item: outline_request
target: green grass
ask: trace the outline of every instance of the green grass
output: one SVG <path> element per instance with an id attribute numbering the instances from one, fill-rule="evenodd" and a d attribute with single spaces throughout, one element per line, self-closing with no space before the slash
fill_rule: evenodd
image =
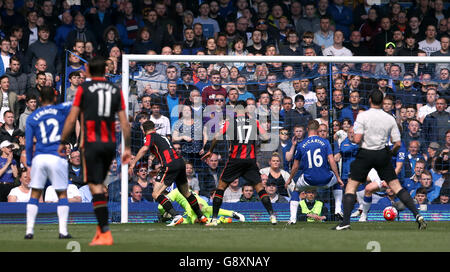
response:
<path id="1" fill-rule="evenodd" d="M 89 247 L 88 245 L 95 233 L 95 224 L 77 224 L 69 225 L 69 231 L 74 238 L 69 240 L 57 240 L 58 228 L 57 224 L 39 225 L 35 226 L 35 236 L 33 240 L 24 240 L 25 225 L 0 225 L 0 251 L 25 252 L 70 252 L 66 247 L 71 240 L 79 243 L 81 252 L 95 251 L 134 252 L 274 252 L 282 251 L 295 252 L 337 252 L 341 251 L 364 252 L 372 251 L 367 248 L 369 241 L 379 242 L 381 252 L 420 252 L 424 251 L 435 252 L 450 251 L 450 222 L 429 222 L 427 231 L 419 231 L 415 222 L 390 222 L 352 223 L 352 230 L 339 232 L 330 230 L 336 223 L 332 222 L 319 224 L 313 223 L 298 223 L 293 226 L 285 226 L 285 222 L 281 222 L 277 225 L 273 226 L 268 223 L 242 223 L 222 224 L 216 227 L 207 227 L 199 225 L 182 225 L 171 228 L 159 223 L 149 224 L 112 224 L 111 228 L 115 244 L 109 247 Z"/>

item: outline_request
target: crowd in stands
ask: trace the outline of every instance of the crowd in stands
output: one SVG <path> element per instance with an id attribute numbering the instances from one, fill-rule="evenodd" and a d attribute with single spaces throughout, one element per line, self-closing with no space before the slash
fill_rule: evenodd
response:
<path id="1" fill-rule="evenodd" d="M 72 101 L 79 85 L 87 80 L 84 64 L 97 54 L 107 58 L 106 79 L 121 86 L 121 54 L 269 56 L 380 56 L 387 60 L 391 56 L 450 56 L 450 6 L 442 0 L 390 1 L 382 5 L 368 5 L 369 1 L 319 0 L 216 0 L 194 1 L 166 0 L 93 0 L 65 1 L 43 0 L 0 0 L 0 107 L 0 150 L 0 201 L 21 201 L 29 191 L 24 151 L 24 130 L 26 117 L 39 106 L 40 89 L 44 86 L 53 86 L 61 101 Z M 145 142 L 141 124 L 150 119 L 156 124 L 158 133 L 172 139 L 175 149 L 187 162 L 187 176 L 192 190 L 207 200 L 213 195 L 228 154 L 227 141 L 220 141 L 213 156 L 204 162 L 199 158 L 208 150 L 210 135 L 220 129 L 221 121 L 234 116 L 229 111 L 238 100 L 246 101 L 249 111 L 260 119 L 262 126 L 276 136 L 278 145 L 269 150 L 258 145 L 257 158 L 263 182 L 273 202 L 286 203 L 290 194 L 283 185 L 289 176 L 296 145 L 308 135 L 305 129 L 308 120 L 315 119 L 320 123 L 319 135 L 331 141 L 343 180 L 348 178 L 349 164 L 359 149 L 352 141 L 352 126 L 359 112 L 369 108 L 368 96 L 371 90 L 380 89 L 385 95 L 383 109 L 397 120 L 402 133 L 403 148 L 393 160 L 401 181 L 418 203 L 447 203 L 450 194 L 448 154 L 450 147 L 450 63 L 347 63 L 341 64 L 319 63 L 253 63 L 245 61 L 230 63 L 131 62 L 128 111 L 132 134 L 132 151 L 134 155 Z M 130 177 L 130 202 L 152 201 L 152 174 L 161 165 L 153 155 L 147 154 Z M 78 202 L 91 201 L 80 172 L 80 155 L 75 138 L 67 147 L 70 174 L 69 201 Z M 245 180 L 239 178 L 225 191 L 224 202 L 260 201 L 250 187 L 245 186 Z M 113 163 L 106 184 L 111 201 L 120 201 L 120 158 Z M 50 202 L 54 193 L 50 188 L 43 201 Z M 326 202 L 330 194 L 319 192 L 319 198 Z"/>

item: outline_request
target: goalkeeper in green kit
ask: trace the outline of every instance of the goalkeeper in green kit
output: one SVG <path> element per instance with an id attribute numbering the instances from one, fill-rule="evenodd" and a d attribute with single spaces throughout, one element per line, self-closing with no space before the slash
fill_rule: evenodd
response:
<path id="1" fill-rule="evenodd" d="M 185 219 L 182 224 L 193 224 L 197 222 L 197 214 L 193 211 L 185 197 L 179 192 L 178 188 L 175 188 L 165 196 L 172 202 L 177 202 L 185 211 L 183 216 Z M 221 223 L 231 223 L 233 218 L 238 220 L 241 222 L 245 222 L 245 217 L 241 214 L 230 210 L 220 209 L 219 212 L 220 219 L 218 221 Z M 196 198 L 204 215 L 209 218 L 212 216 L 213 208 L 212 206 L 209 206 L 207 202 L 192 191 L 191 192 Z M 163 220 L 167 220 L 171 219 L 162 206 L 158 204 L 158 210 Z"/>

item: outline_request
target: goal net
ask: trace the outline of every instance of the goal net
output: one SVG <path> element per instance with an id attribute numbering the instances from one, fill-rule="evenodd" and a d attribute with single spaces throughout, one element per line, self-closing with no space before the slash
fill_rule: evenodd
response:
<path id="1" fill-rule="evenodd" d="M 187 167 L 191 188 L 207 201 L 214 191 L 229 152 L 226 140 L 219 142 L 214 156 L 204 163 L 200 158 L 202 154 L 208 150 L 210 137 L 222 127 L 225 120 L 234 118 L 233 109 L 237 100 L 247 101 L 247 111 L 253 114 L 271 135 L 269 143 L 259 143 L 255 152 L 263 182 L 274 187 L 269 193 L 277 192 L 281 203 L 288 201 L 290 192 L 284 188 L 284 182 L 290 173 L 294 146 L 307 135 L 305 127 L 309 120 L 316 119 L 321 125 L 318 133 L 330 141 L 343 179 L 348 178 L 348 151 L 346 147 L 347 133 L 359 112 L 369 107 L 368 95 L 374 89 L 381 89 L 385 94 L 383 109 L 393 115 L 402 131 L 402 150 L 393 161 L 402 183 L 414 174 L 414 165 L 423 159 L 427 168 L 439 175 L 439 167 L 434 164 L 445 146 L 449 125 L 444 123 L 432 113 L 442 111 L 443 106 L 438 98 L 449 98 L 449 69 L 450 57 L 399 57 L 275 56 L 156 55 L 122 55 L 122 88 L 132 131 L 131 148 L 134 156 L 144 143 L 144 136 L 140 124 L 146 120 L 153 120 L 157 127 L 157 132 L 171 139 L 177 152 L 189 163 Z M 139 179 L 139 171 L 157 170 L 160 165 L 155 157 L 147 153 L 129 177 L 128 165 L 119 165 L 120 183 L 116 187 L 116 221 L 124 223 L 129 222 L 129 209 L 131 185 Z M 329 205 L 331 215 L 335 204 L 330 190 L 319 190 L 317 197 Z M 150 190 L 143 190 L 143 197 L 151 198 Z M 247 182 L 241 177 L 235 184 L 242 186 Z"/>

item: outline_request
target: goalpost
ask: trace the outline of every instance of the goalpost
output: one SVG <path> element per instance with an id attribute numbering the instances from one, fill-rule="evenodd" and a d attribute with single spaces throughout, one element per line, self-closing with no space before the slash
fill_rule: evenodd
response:
<path id="1" fill-rule="evenodd" d="M 128 115 L 129 85 L 130 76 L 129 65 L 130 61 L 157 62 L 206 62 L 211 63 L 224 62 L 243 62 L 266 63 L 325 63 L 329 64 L 336 63 L 450 63 L 450 57 L 440 57 L 418 56 L 411 57 L 391 56 L 388 57 L 384 56 L 310 56 L 226 56 L 204 55 L 142 55 L 124 54 L 122 57 L 122 88 L 125 102 L 127 117 Z M 121 164 L 121 223 L 128 223 L 128 165 Z M 122 136 L 122 155 L 124 150 L 124 141 Z"/>

